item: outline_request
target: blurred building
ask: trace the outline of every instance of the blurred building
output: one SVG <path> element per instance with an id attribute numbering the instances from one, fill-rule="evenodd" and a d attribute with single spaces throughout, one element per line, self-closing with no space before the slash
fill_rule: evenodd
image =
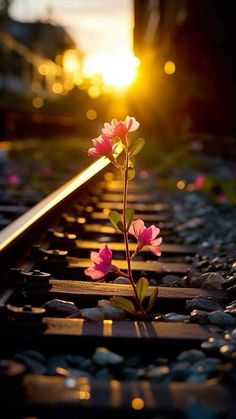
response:
<path id="1" fill-rule="evenodd" d="M 0 0 L 0 138 L 11 138 L 40 132 L 49 134 L 59 131 L 69 132 L 75 129 L 75 120 L 68 114 L 71 107 L 70 101 L 74 99 L 68 98 L 67 92 L 72 91 L 74 86 L 65 66 L 65 56 L 67 59 L 67 63 L 75 65 L 82 55 L 81 51 L 77 47 L 74 41 L 63 27 L 52 23 L 50 21 L 20 22 L 11 19 L 8 13 L 10 0 Z"/>
<path id="2" fill-rule="evenodd" d="M 1 41 L 0 46 L 0 89 L 16 91 L 24 91 L 29 90 L 34 77 L 34 72 L 37 71 L 37 56 L 39 64 L 40 59 L 46 60 L 47 59 L 54 61 L 58 55 L 69 49 L 75 49 L 75 43 L 63 27 L 46 22 L 37 21 L 32 23 L 16 21 L 7 16 L 0 16 L 0 37 Z"/>
<path id="3" fill-rule="evenodd" d="M 236 102 L 236 59 L 235 46 L 236 32 L 234 8 L 234 0 L 229 0 L 225 3 L 221 0 L 145 0 L 135 0 L 135 13 L 134 44 L 135 54 L 141 59 L 142 65 L 140 76 L 141 93 L 147 102 L 150 117 L 145 117 L 150 124 L 158 120 L 164 129 L 170 129 L 174 132 L 189 129 L 196 131 L 213 132 L 221 132 L 227 134 L 236 134 L 235 108 Z"/>

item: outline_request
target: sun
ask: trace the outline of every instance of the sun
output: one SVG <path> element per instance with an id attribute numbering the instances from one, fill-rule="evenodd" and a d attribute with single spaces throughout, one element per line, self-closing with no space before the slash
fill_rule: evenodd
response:
<path id="1" fill-rule="evenodd" d="M 139 64 L 139 59 L 133 55 L 131 51 L 120 48 L 114 52 L 103 54 L 91 55 L 86 57 L 84 64 L 83 70 L 86 77 L 91 77 L 95 74 L 100 74 L 104 85 L 117 88 L 118 89 L 122 89 L 130 85 L 135 78 Z"/>

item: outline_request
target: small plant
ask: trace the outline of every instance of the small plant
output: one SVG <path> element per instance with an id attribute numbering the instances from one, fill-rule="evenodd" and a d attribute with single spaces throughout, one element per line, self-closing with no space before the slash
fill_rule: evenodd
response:
<path id="1" fill-rule="evenodd" d="M 153 306 L 159 290 L 156 286 L 150 295 L 148 305 L 144 309 L 143 302 L 149 286 L 149 282 L 147 278 L 141 277 L 135 285 L 131 267 L 131 262 L 142 249 L 146 246 L 156 255 L 160 257 L 161 253 L 159 246 L 162 241 L 162 237 L 156 237 L 160 234 L 160 229 L 153 225 L 146 227 L 141 219 L 134 219 L 134 210 L 127 207 L 128 182 L 135 178 L 135 157 L 142 149 L 145 142 L 143 138 L 140 138 L 131 144 L 127 134 L 137 130 L 140 124 L 132 117 L 127 116 L 124 121 L 118 121 L 114 119 L 110 123 L 105 123 L 100 136 L 92 140 L 93 147 L 88 150 L 88 156 L 93 157 L 99 157 L 103 156 L 108 158 L 116 168 L 120 169 L 124 182 L 123 207 L 122 213 L 115 211 L 110 211 L 109 218 L 112 224 L 119 232 L 123 233 L 127 266 L 127 273 L 119 270 L 116 266 L 112 264 L 112 253 L 107 244 L 103 245 L 99 252 L 91 252 L 91 256 L 92 265 L 85 270 L 85 274 L 95 280 L 100 280 L 106 275 L 111 272 L 128 279 L 133 290 L 134 302 L 127 298 L 121 297 L 113 297 L 109 300 L 113 306 L 121 308 L 130 314 L 139 318 L 145 319 Z M 129 235 L 133 235 L 137 240 L 137 245 L 135 251 L 131 254 L 129 248 Z"/>

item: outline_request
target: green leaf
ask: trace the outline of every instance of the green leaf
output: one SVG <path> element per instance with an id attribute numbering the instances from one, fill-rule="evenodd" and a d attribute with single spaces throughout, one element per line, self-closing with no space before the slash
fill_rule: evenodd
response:
<path id="1" fill-rule="evenodd" d="M 141 277 L 138 281 L 136 285 L 136 290 L 139 298 L 141 302 L 143 301 L 146 295 L 147 290 L 149 285 L 149 282 L 147 278 L 143 277 Z"/>
<path id="2" fill-rule="evenodd" d="M 111 222 L 114 227 L 118 230 L 122 232 L 123 232 L 123 225 L 122 218 L 121 214 L 116 211 L 110 211 L 108 215 Z"/>
<path id="3" fill-rule="evenodd" d="M 118 155 L 123 151 L 124 147 L 123 143 L 120 141 L 116 143 L 113 148 L 113 153 L 114 155 Z"/>
<path id="4" fill-rule="evenodd" d="M 128 167 L 132 167 L 133 168 L 135 164 L 135 158 L 131 156 L 130 156 L 128 160 Z"/>
<path id="5" fill-rule="evenodd" d="M 152 308 L 155 302 L 158 295 L 158 287 L 156 287 L 152 292 L 149 298 L 149 301 L 148 306 L 146 312 L 150 312 L 150 311 Z"/>
<path id="6" fill-rule="evenodd" d="M 133 219 L 134 214 L 134 210 L 131 208 L 126 208 L 125 214 L 126 224 L 126 231 L 128 231 L 130 226 Z"/>
<path id="7" fill-rule="evenodd" d="M 145 143 L 145 140 L 143 138 L 139 138 L 134 144 L 131 150 L 130 155 L 130 156 L 134 156 L 138 154 L 142 149 Z"/>
<path id="8" fill-rule="evenodd" d="M 134 305 L 131 301 L 123 297 L 120 297 L 116 296 L 118 297 L 113 297 L 109 300 L 112 306 L 123 309 L 125 311 L 132 314 L 135 314 L 136 312 Z"/>
<path id="9" fill-rule="evenodd" d="M 130 180 L 134 179 L 135 175 L 135 171 L 133 167 L 128 167 L 128 180 Z"/>

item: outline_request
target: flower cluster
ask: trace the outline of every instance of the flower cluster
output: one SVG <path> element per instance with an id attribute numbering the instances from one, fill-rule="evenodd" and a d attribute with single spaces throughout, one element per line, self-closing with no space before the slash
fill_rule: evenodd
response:
<path id="1" fill-rule="evenodd" d="M 88 150 L 88 156 L 93 157 L 107 157 L 117 167 L 121 170 L 124 180 L 123 212 L 120 214 L 115 211 L 110 211 L 109 216 L 111 223 L 123 234 L 127 264 L 127 273 L 121 272 L 116 266 L 112 264 L 112 252 L 107 244 L 103 245 L 99 252 L 91 252 L 91 259 L 92 265 L 85 270 L 85 274 L 95 280 L 100 280 L 110 272 L 115 272 L 128 278 L 133 289 L 136 305 L 136 307 L 127 299 L 120 297 L 113 297 L 111 301 L 115 306 L 120 307 L 131 313 L 144 317 L 153 304 L 157 295 L 157 289 L 154 290 L 150 297 L 149 302 L 148 309 L 145 311 L 142 305 L 149 284 L 147 278 L 141 278 L 136 285 L 132 277 L 131 262 L 135 257 L 145 246 L 157 256 L 161 255 L 160 245 L 162 241 L 162 237 L 156 237 L 160 234 L 160 229 L 153 225 L 146 227 L 142 219 L 134 219 L 134 212 L 132 208 L 127 208 L 127 201 L 128 181 L 133 179 L 135 175 L 134 165 L 135 161 L 134 156 L 140 152 L 144 144 L 144 140 L 140 137 L 130 148 L 128 140 L 128 133 L 136 131 L 140 125 L 134 117 L 127 116 L 124 121 L 119 121 L 114 119 L 109 123 L 105 123 L 100 136 L 92 140 L 93 147 Z M 131 256 L 129 249 L 129 235 L 133 235 L 137 241 L 137 247 Z M 124 157 L 123 164 L 117 162 L 117 156 L 123 153 Z M 119 147 L 120 153 L 116 152 Z"/>

